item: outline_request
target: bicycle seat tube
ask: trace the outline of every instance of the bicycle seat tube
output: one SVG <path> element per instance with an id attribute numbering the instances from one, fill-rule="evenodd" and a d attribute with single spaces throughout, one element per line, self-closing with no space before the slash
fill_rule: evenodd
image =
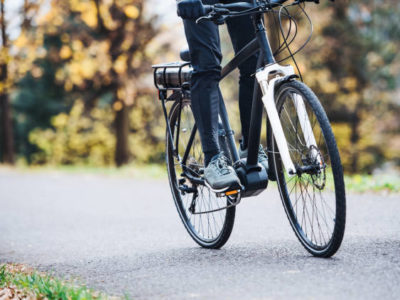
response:
<path id="1" fill-rule="evenodd" d="M 247 167 L 251 169 L 254 166 L 258 166 L 258 154 L 260 142 L 262 124 L 263 104 L 261 99 L 262 95 L 257 81 L 255 81 L 255 84 L 252 108 L 250 127 L 248 146 L 248 150 Z M 260 49 L 260 54 L 258 63 L 256 68 L 260 68 L 266 65 L 270 64 L 275 63 L 275 59 L 267 36 L 263 20 L 263 14 L 261 13 L 253 16 L 253 22 L 256 33 L 256 37 L 258 41 Z"/>

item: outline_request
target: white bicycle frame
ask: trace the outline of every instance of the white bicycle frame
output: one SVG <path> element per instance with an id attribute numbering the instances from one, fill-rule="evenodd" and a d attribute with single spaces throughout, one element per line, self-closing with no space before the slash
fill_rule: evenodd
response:
<path id="1" fill-rule="evenodd" d="M 292 66 L 282 66 L 278 64 L 273 64 L 266 67 L 256 73 L 256 77 L 259 84 L 260 84 L 263 95 L 262 100 L 266 109 L 267 113 L 278 148 L 280 155 L 287 173 L 291 177 L 297 174 L 296 168 L 291 158 L 289 149 L 276 106 L 275 95 L 275 86 L 277 81 L 287 76 L 296 75 Z M 319 164 L 322 164 L 321 159 L 318 154 L 316 141 L 308 115 L 306 109 L 304 101 L 301 95 L 295 94 L 293 98 L 294 106 L 295 106 L 299 121 L 307 146 L 311 151 L 311 155 L 318 160 Z"/>

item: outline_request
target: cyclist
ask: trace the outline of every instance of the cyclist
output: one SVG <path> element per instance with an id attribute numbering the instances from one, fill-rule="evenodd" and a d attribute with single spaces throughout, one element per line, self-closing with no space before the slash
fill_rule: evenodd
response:
<path id="1" fill-rule="evenodd" d="M 228 164 L 228 160 L 220 149 L 218 141 L 218 124 L 219 102 L 222 97 L 219 87 L 219 82 L 221 78 L 221 64 L 222 56 L 218 26 L 212 22 L 202 22 L 196 23 L 196 19 L 206 14 L 204 5 L 211 5 L 218 2 L 231 3 L 236 1 L 228 1 L 204 0 L 204 4 L 201 0 L 178 0 L 177 5 L 178 16 L 182 17 L 187 41 L 189 46 L 193 71 L 191 82 L 191 88 L 192 110 L 199 132 L 205 159 L 205 167 L 204 175 L 206 183 L 213 191 L 220 192 L 236 189 L 240 186 L 240 181 L 234 169 Z M 257 53 L 240 65 L 239 96 L 239 103 L 242 132 L 242 139 L 239 152 L 241 158 L 247 158 L 247 149 L 255 78 L 251 75 L 255 73 L 257 62 Z M 238 52 L 255 37 L 253 24 L 249 15 L 230 19 L 226 21 L 234 50 Z M 268 170 L 268 164 L 267 156 L 260 145 L 258 161 Z"/>

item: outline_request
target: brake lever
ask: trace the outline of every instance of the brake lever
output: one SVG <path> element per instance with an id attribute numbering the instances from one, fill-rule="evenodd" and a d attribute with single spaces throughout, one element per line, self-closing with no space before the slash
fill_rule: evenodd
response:
<path id="1" fill-rule="evenodd" d="M 217 25 L 222 25 L 224 24 L 226 19 L 227 19 L 227 16 L 223 16 L 213 13 L 215 14 L 210 14 L 206 16 L 203 16 L 196 20 L 196 24 L 198 24 L 203 20 L 207 20 L 212 21 Z"/>
<path id="2" fill-rule="evenodd" d="M 225 14 L 229 14 L 230 11 L 228 9 L 220 7 L 218 6 L 220 5 L 216 4 L 213 7 L 213 9 L 208 15 L 204 16 L 201 17 L 196 20 L 196 24 L 197 24 L 203 20 L 209 20 L 214 22 L 215 24 L 220 25 L 224 24 L 228 16 L 223 15 Z"/>
<path id="3" fill-rule="evenodd" d="M 199 21 L 206 20 L 213 20 L 213 16 L 209 14 L 210 15 L 203 16 L 199 18 L 196 20 L 196 24 L 198 24 L 201 22 Z"/>

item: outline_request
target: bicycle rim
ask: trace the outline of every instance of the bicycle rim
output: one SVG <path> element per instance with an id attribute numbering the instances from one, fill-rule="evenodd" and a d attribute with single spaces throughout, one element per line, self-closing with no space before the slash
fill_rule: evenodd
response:
<path id="1" fill-rule="evenodd" d="M 339 248 L 343 238 L 345 223 L 345 192 L 342 167 L 336 144 L 329 122 L 323 109 L 313 92 L 301 83 L 295 81 L 282 85 L 277 93 L 277 106 L 280 118 L 288 144 L 292 160 L 296 166 L 317 165 L 318 161 L 322 161 L 322 167 L 317 171 L 289 177 L 283 167 L 275 142 L 272 149 L 274 165 L 279 189 L 284 207 L 291 225 L 300 241 L 307 250 L 315 256 L 326 257 L 332 256 Z M 307 146 L 294 103 L 295 94 L 303 98 L 307 112 L 317 144 L 315 148 Z"/>
<path id="2" fill-rule="evenodd" d="M 182 177 L 183 171 L 181 164 L 173 153 L 167 141 L 167 165 L 170 184 L 174 199 L 175 204 L 182 221 L 191 237 L 201 246 L 207 248 L 220 248 L 225 244 L 229 237 L 233 227 L 235 212 L 235 207 L 224 209 L 230 203 L 226 197 L 218 197 L 205 186 L 201 185 L 192 184 L 189 180 Z M 182 159 L 187 148 L 195 123 L 189 101 L 183 101 L 181 110 L 178 101 L 171 107 L 170 122 L 175 145 L 178 137 L 178 143 L 177 152 Z M 186 168 L 193 174 L 201 178 L 204 166 L 204 158 L 198 133 L 196 133 L 187 159 Z M 180 182 L 185 179 L 185 185 L 190 189 L 197 189 L 198 197 L 193 202 L 193 193 L 183 193 L 181 189 L 182 185 Z M 213 211 L 215 212 L 204 213 L 208 211 Z M 194 206 L 194 211 L 190 208 Z"/>

